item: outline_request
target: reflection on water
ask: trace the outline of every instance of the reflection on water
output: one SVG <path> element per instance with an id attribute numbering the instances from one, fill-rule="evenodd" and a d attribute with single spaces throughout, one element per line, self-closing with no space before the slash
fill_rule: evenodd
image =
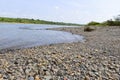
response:
<path id="1" fill-rule="evenodd" d="M 59 43 L 68 43 L 72 42 L 83 41 L 83 37 L 78 35 L 76 35 L 66 32 L 61 31 L 45 30 L 47 28 L 53 28 L 62 27 L 64 26 L 60 26 L 46 25 L 30 24 L 11 24 L 1 23 L 0 26 L 0 49 L 9 48 L 19 48 L 30 47 L 42 45 L 54 44 Z"/>

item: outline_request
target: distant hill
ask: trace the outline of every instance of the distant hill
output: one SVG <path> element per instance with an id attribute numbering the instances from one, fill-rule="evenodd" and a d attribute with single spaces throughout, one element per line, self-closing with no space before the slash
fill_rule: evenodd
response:
<path id="1" fill-rule="evenodd" d="M 80 24 L 70 23 L 58 22 L 48 21 L 36 19 L 32 19 L 22 18 L 14 18 L 4 17 L 0 17 L 0 22 L 4 22 L 15 23 L 26 23 L 39 24 L 45 24 L 58 25 L 63 25 L 76 26 L 82 26 Z"/>

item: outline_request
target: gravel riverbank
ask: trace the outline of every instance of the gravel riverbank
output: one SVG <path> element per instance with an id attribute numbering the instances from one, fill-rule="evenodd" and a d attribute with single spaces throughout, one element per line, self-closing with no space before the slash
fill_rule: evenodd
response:
<path id="1" fill-rule="evenodd" d="M 64 44 L 56 44 L 30 48 L 24 49 L 4 51 L 1 51 L 0 58 L 0 80 L 120 80 L 120 27 L 96 27 L 96 30 L 91 32 L 84 32 L 83 27 L 79 28 L 75 27 L 77 28 L 58 28 L 54 30 L 57 30 L 66 31 L 71 33 L 85 36 L 85 42 L 66 43 Z"/>

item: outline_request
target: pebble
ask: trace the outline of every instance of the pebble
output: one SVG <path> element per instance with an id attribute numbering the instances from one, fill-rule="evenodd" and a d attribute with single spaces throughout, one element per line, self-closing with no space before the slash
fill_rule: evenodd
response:
<path id="1" fill-rule="evenodd" d="M 4 75 L 0 74 L 0 80 L 3 80 L 3 76 Z"/>
<path id="2" fill-rule="evenodd" d="M 39 76 L 37 74 L 35 77 L 35 80 L 41 80 Z"/>
<path id="3" fill-rule="evenodd" d="M 45 80 L 49 80 L 53 77 L 50 76 L 44 76 Z"/>
<path id="4" fill-rule="evenodd" d="M 28 77 L 28 80 L 34 80 L 34 78 L 35 77 L 32 76 Z"/>
<path id="5" fill-rule="evenodd" d="M 4 75 L 0 74 L 0 78 L 4 77 L 2 76 Z"/>
<path id="6" fill-rule="evenodd" d="M 84 80 L 89 80 L 91 79 L 87 76 L 86 75 Z"/>

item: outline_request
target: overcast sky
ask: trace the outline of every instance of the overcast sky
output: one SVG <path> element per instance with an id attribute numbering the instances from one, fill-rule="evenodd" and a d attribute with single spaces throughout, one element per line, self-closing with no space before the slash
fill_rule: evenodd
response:
<path id="1" fill-rule="evenodd" d="M 56 21 L 64 22 L 79 23 L 88 23 L 90 21 L 100 21 L 98 22 L 104 21 L 108 19 L 112 18 L 117 15 L 120 14 L 120 0 L 0 0 L 0 16 L 9 17 L 32 18 L 45 20 Z"/>

